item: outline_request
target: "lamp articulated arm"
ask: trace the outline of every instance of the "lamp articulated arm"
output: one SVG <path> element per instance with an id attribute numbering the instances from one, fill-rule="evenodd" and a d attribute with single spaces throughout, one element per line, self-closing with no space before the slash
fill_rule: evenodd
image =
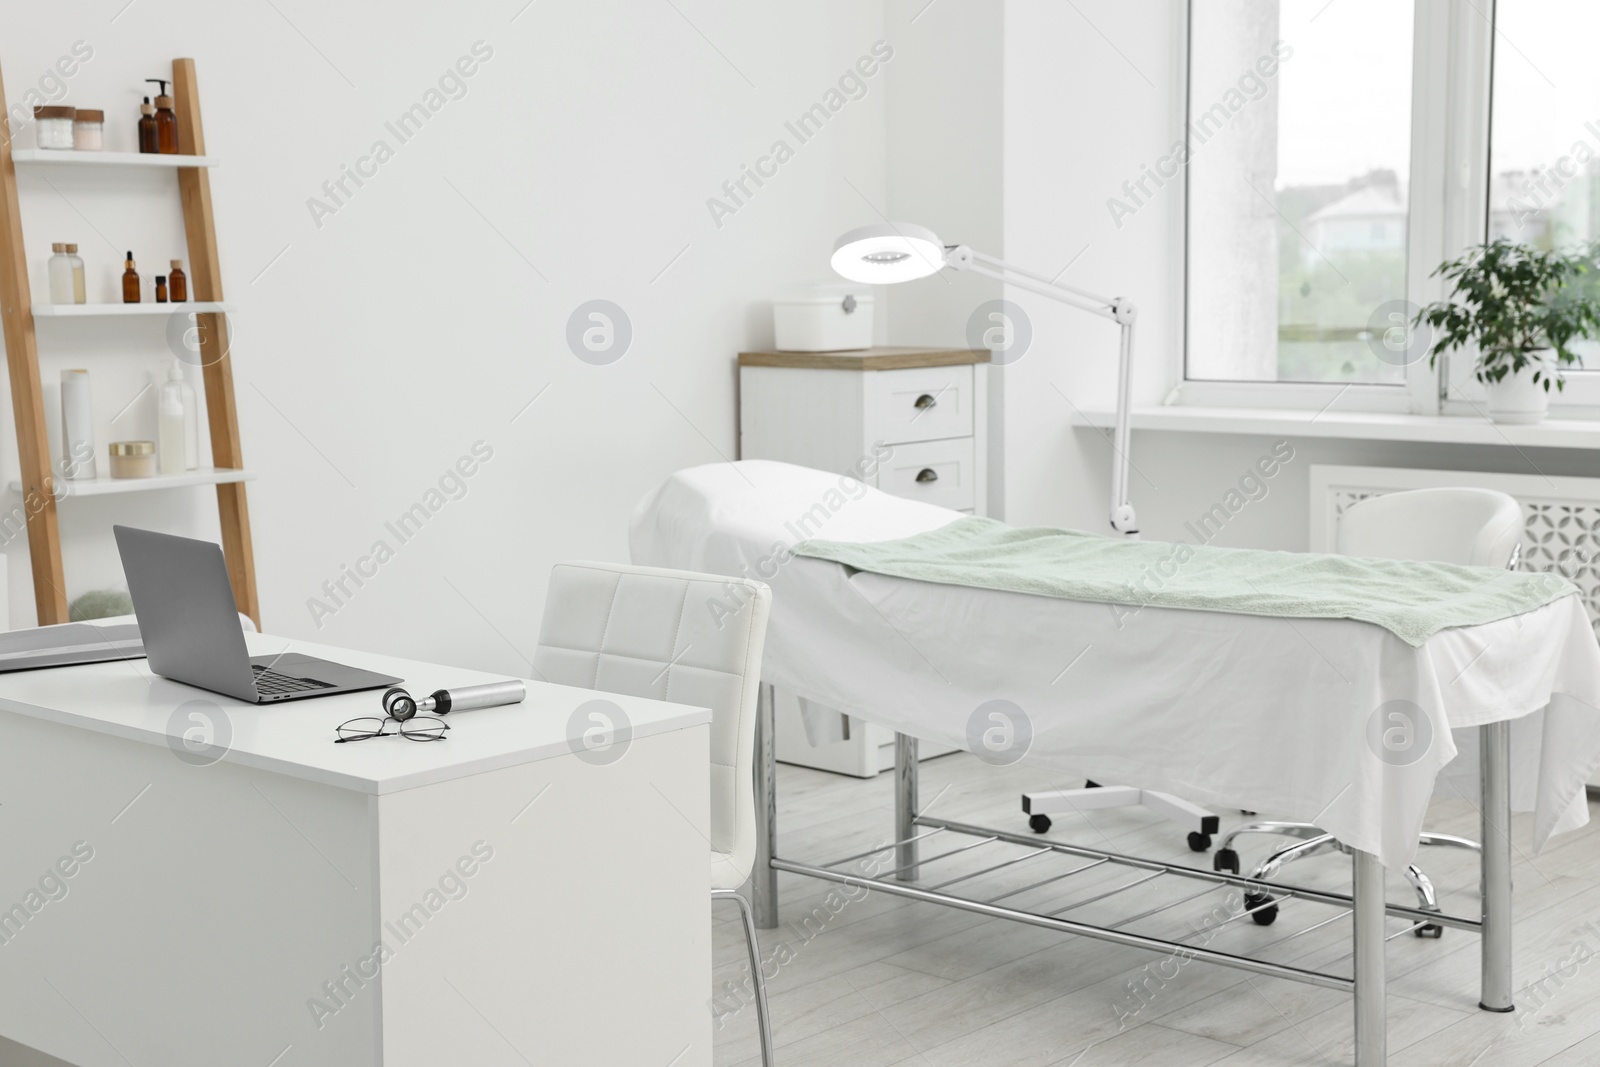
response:
<path id="1" fill-rule="evenodd" d="M 945 264 L 953 269 L 978 274 L 1095 314 L 1118 323 L 1120 331 L 1120 344 L 1116 424 L 1112 443 L 1114 454 L 1110 520 L 1113 531 L 1127 538 L 1137 539 L 1139 535 L 1137 516 L 1130 499 L 1130 421 L 1134 328 L 1138 315 L 1136 307 L 1124 298 L 1107 298 L 1054 281 L 975 251 L 965 245 L 945 246 Z"/>

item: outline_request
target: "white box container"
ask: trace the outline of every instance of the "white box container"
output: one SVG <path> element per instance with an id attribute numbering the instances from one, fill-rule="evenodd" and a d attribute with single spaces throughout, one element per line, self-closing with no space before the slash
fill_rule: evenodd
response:
<path id="1" fill-rule="evenodd" d="M 777 298 L 773 304 L 774 328 L 774 346 L 777 350 L 813 352 L 858 350 L 873 347 L 873 297 L 869 290 L 838 285 L 818 285 Z"/>

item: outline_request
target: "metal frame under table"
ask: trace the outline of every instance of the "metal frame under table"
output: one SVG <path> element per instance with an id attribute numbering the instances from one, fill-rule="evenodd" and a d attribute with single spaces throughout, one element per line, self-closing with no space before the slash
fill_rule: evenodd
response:
<path id="1" fill-rule="evenodd" d="M 1386 1062 L 1386 980 L 1384 958 L 1386 915 L 1409 920 L 1416 926 L 1430 923 L 1476 932 L 1481 935 L 1481 1009 L 1497 1012 L 1512 1012 L 1511 963 L 1511 866 L 1508 720 L 1480 726 L 1482 915 L 1473 919 L 1385 901 L 1384 869 L 1373 854 L 1353 849 L 1354 883 L 1351 895 L 1150 860 L 927 816 L 918 812 L 917 739 L 896 733 L 895 831 L 893 844 L 819 865 L 786 859 L 776 855 L 776 784 L 773 723 L 773 686 L 763 683 L 759 698 L 755 759 L 758 847 L 751 894 L 758 928 L 776 929 L 779 919 L 777 872 L 785 871 L 1129 947 L 1180 953 L 1183 957 L 1353 993 L 1356 1067 L 1378 1067 Z M 1290 899 L 1331 906 L 1352 915 L 1353 972 L 1349 977 L 1132 932 L 1123 927 L 1222 887 L 1234 887 L 1275 898 L 1272 906 Z M 1115 864 L 1141 873 L 1132 881 L 1049 912 L 1037 912 L 999 902 L 1026 891 L 1016 890 L 985 899 L 951 888 L 1005 867 L 1064 857 L 1088 862 L 1025 888 L 1058 883 L 1078 873 Z M 1103 926 L 1059 916 L 1063 913 L 1160 878 L 1172 878 L 1207 884 L 1201 891 Z M 929 885 L 916 885 L 925 869 L 947 857 L 970 852 L 997 843 L 1027 847 L 1030 853 Z M 893 868 L 882 875 L 841 870 L 845 864 L 893 850 Z M 921 845 L 934 837 L 972 841 L 923 859 Z M 1225 921 L 1240 919 L 1258 908 L 1248 907 Z"/>

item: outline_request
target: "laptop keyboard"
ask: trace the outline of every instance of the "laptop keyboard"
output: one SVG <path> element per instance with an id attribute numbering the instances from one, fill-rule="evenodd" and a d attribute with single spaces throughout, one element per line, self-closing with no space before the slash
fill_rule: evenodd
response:
<path id="1" fill-rule="evenodd" d="M 253 665 L 257 690 L 262 697 L 270 698 L 300 692 L 331 688 L 333 684 L 311 679 L 289 676 L 258 665 Z"/>

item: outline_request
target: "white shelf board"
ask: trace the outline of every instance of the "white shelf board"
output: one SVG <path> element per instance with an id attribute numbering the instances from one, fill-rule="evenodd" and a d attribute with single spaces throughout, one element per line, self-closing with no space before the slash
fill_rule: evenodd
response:
<path id="1" fill-rule="evenodd" d="M 116 166 L 175 169 L 179 168 L 212 167 L 220 165 L 215 157 L 190 155 L 35 149 L 16 149 L 12 154 L 16 164 L 56 164 L 76 166 Z"/>
<path id="2" fill-rule="evenodd" d="M 92 480 L 72 481 L 58 478 L 56 485 L 65 487 L 65 497 L 81 497 L 240 482 L 255 479 L 254 471 L 234 469 L 200 468 L 175 475 L 159 475 L 147 478 L 117 479 L 102 477 Z M 12 481 L 9 487 L 14 492 L 21 492 L 23 487 L 19 481 Z"/>
<path id="3" fill-rule="evenodd" d="M 32 311 L 35 318 L 111 317 L 146 315 L 169 315 L 175 312 L 204 313 L 233 311 L 232 305 L 224 302 L 205 302 L 190 301 L 174 303 L 149 303 L 127 304 L 102 303 L 77 305 L 71 304 L 32 304 Z"/>
<path id="4" fill-rule="evenodd" d="M 1133 429 L 1178 432 L 1284 436 L 1528 447 L 1600 449 L 1600 421 L 1550 418 L 1536 425 L 1502 425 L 1472 416 L 1432 416 L 1370 412 L 1343 412 L 1283 409 L 1219 408 L 1175 405 L 1133 408 L 1130 421 Z M 1096 408 L 1073 418 L 1077 425 L 1108 429 L 1115 425 L 1115 411 Z"/>

